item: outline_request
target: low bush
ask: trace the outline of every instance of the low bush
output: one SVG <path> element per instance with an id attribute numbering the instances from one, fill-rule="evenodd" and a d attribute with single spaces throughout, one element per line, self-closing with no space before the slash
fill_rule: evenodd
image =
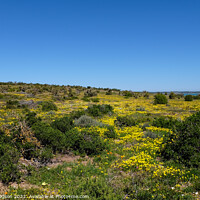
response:
<path id="1" fill-rule="evenodd" d="M 65 134 L 60 131 L 60 130 L 52 128 L 51 126 L 43 122 L 37 122 L 32 126 L 32 130 L 34 131 L 36 138 L 40 141 L 42 145 L 52 148 L 54 152 L 58 151 L 61 152 L 65 150 L 66 144 L 66 138 Z"/>
<path id="2" fill-rule="evenodd" d="M 87 113 L 83 110 L 79 110 L 75 111 L 72 111 L 69 116 L 71 117 L 69 118 L 76 119 L 77 119 L 86 114 Z"/>
<path id="3" fill-rule="evenodd" d="M 98 117 L 106 114 L 112 114 L 114 109 L 113 108 L 112 106 L 107 104 L 102 104 L 104 105 L 92 105 L 87 108 L 86 111 L 88 114 L 94 117 Z"/>
<path id="4" fill-rule="evenodd" d="M 189 167 L 194 167 L 199 168 L 200 166 L 200 156 L 199 152 L 200 146 L 200 112 L 199 112 L 195 114 L 194 114 L 186 119 L 185 121 L 176 128 L 175 133 L 170 135 L 170 136 L 166 142 L 161 154 L 166 159 L 172 159 L 176 161 L 184 164 Z"/>
<path id="5" fill-rule="evenodd" d="M 42 103 L 41 101 L 42 110 L 43 112 L 47 112 L 53 110 L 57 111 L 59 109 L 57 107 L 53 102 L 49 101 L 43 101 Z"/>
<path id="6" fill-rule="evenodd" d="M 115 125 L 120 127 L 127 126 L 134 126 L 138 124 L 136 119 L 132 117 L 128 116 L 118 116 L 116 120 L 115 121 Z"/>
<path id="7" fill-rule="evenodd" d="M 195 95 L 197 96 L 193 96 L 193 99 L 199 100 L 200 99 L 200 95 Z"/>
<path id="8" fill-rule="evenodd" d="M 51 122 L 51 126 L 55 129 L 59 129 L 58 130 L 64 133 L 67 131 L 68 131 L 74 127 L 73 119 L 69 117 L 62 117 L 64 118 L 56 119 L 52 124 Z"/>
<path id="9" fill-rule="evenodd" d="M 161 116 L 162 117 L 155 118 L 153 122 L 152 123 L 153 126 L 159 127 L 163 128 L 174 129 L 181 124 L 181 121 L 178 120 L 171 117 L 167 117 Z"/>
<path id="10" fill-rule="evenodd" d="M 193 96 L 191 95 L 187 95 L 184 97 L 185 101 L 193 101 Z"/>
<path id="11" fill-rule="evenodd" d="M 19 153 L 18 155 L 17 149 L 14 148 L 9 145 L 1 145 L 0 148 L 0 178 L 3 183 L 7 183 L 19 180 L 20 176 L 20 173 L 17 166 L 19 158 Z"/>
<path id="12" fill-rule="evenodd" d="M 137 113 L 133 115 L 122 116 L 118 116 L 116 120 L 115 121 L 115 125 L 120 127 L 127 126 L 134 126 L 140 123 L 150 121 L 151 119 L 150 117 L 144 114 Z"/>
<path id="13" fill-rule="evenodd" d="M 19 158 L 19 154 L 17 149 L 12 146 L 11 139 L 7 136 L 6 136 L 4 132 L 0 131 L 0 179 L 2 182 L 7 184 L 8 183 L 14 181 L 18 181 L 20 177 L 20 173 L 17 166 Z"/>
<path id="14" fill-rule="evenodd" d="M 102 123 L 97 121 L 89 116 L 85 115 L 81 116 L 78 120 L 77 118 L 74 123 L 76 127 L 77 126 L 85 127 L 96 126 L 103 126 L 103 125 Z"/>
<path id="15" fill-rule="evenodd" d="M 167 97 L 163 94 L 159 94 L 161 93 L 157 94 L 154 96 L 154 102 L 155 106 L 157 104 L 167 104 L 168 102 Z"/>
<path id="16" fill-rule="evenodd" d="M 21 143 L 21 146 L 18 148 L 19 150 L 22 154 L 24 158 L 30 160 L 32 158 L 37 157 L 37 153 L 36 149 L 37 151 L 36 145 L 30 142 L 24 142 L 26 143 Z"/>
<path id="17" fill-rule="evenodd" d="M 41 118 L 37 118 L 36 115 L 38 115 L 34 112 L 31 112 L 29 110 L 25 117 L 25 122 L 26 120 L 27 125 L 31 127 L 34 123 L 42 121 L 41 120 Z"/>
<path id="18" fill-rule="evenodd" d="M 82 155 L 86 155 L 84 154 L 91 155 L 95 155 L 100 153 L 106 148 L 108 148 L 107 143 L 98 135 L 99 134 L 95 132 L 91 132 L 90 130 L 85 129 L 81 131 L 78 131 L 77 129 L 73 129 L 69 131 L 65 133 L 65 134 L 67 138 L 67 146 L 69 150 L 72 150 L 77 152 Z"/>

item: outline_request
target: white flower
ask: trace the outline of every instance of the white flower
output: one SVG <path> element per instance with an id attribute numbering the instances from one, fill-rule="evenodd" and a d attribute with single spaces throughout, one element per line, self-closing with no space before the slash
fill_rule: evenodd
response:
<path id="1" fill-rule="evenodd" d="M 42 184 L 43 186 L 47 185 L 47 183 L 43 182 Z"/>
<path id="2" fill-rule="evenodd" d="M 175 187 L 171 187 L 172 191 L 174 188 Z"/>

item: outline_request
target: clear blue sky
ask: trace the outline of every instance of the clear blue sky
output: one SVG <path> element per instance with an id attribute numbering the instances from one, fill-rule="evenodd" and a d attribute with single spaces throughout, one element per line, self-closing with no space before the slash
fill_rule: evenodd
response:
<path id="1" fill-rule="evenodd" d="M 0 0 L 0 81 L 6 82 L 11 81 L 34 82 L 67 85 L 76 85 L 125 89 L 129 89 L 134 91 L 195 90 L 200 90 L 200 0 Z"/>

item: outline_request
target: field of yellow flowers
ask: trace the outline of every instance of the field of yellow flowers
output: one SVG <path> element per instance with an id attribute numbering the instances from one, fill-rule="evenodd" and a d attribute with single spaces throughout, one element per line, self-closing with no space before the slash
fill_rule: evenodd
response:
<path id="1" fill-rule="evenodd" d="M 53 167 L 48 163 L 44 166 L 38 168 L 33 165 L 26 165 L 26 175 L 22 176 L 21 183 L 17 184 L 9 183 L 5 194 L 0 195 L 10 195 L 11 199 L 16 197 L 27 199 L 61 199 L 76 198 L 117 200 L 122 199 L 142 199 L 146 200 L 151 199 L 200 199 L 200 178 L 199 171 L 195 169 L 186 167 L 180 163 L 176 163 L 170 160 L 166 161 L 160 156 L 160 151 L 163 147 L 164 136 L 174 133 L 171 129 L 152 126 L 151 121 L 156 117 L 160 116 L 171 117 L 180 121 L 185 119 L 200 110 L 200 100 L 188 101 L 188 102 L 183 99 L 169 99 L 168 104 L 153 105 L 154 95 L 150 94 L 149 98 L 141 97 L 137 98 L 131 97 L 127 98 L 116 93 L 108 95 L 101 91 L 95 98 L 98 98 L 98 102 L 86 101 L 80 98 L 61 101 L 54 100 L 54 102 L 58 109 L 48 112 L 44 111 L 39 107 L 30 108 L 30 111 L 37 113 L 37 116 L 47 123 L 51 123 L 57 119 L 69 114 L 74 111 L 81 110 L 85 110 L 92 105 L 111 105 L 114 112 L 97 117 L 92 118 L 104 125 L 84 127 L 86 126 L 76 126 L 74 129 L 78 132 L 82 132 L 97 133 L 108 145 L 106 149 L 97 155 L 79 155 L 72 151 L 66 155 L 72 158 L 64 161 Z M 10 135 L 5 126 L 11 126 L 24 116 L 24 112 L 21 108 L 13 109 L 6 109 L 5 101 L 1 101 L 0 112 L 0 126 Z M 115 123 L 117 118 L 126 116 L 146 116 L 151 118 L 148 122 L 144 120 L 132 126 L 119 126 Z M 37 95 L 33 98 L 22 94 L 11 93 L 24 101 L 29 101 L 33 100 L 35 102 L 52 100 L 52 97 L 47 93 Z M 115 133 L 115 137 L 106 137 L 110 126 Z M 148 135 L 159 135 L 159 137 L 148 137 Z M 56 161 L 58 154 L 54 153 L 54 158 Z"/>

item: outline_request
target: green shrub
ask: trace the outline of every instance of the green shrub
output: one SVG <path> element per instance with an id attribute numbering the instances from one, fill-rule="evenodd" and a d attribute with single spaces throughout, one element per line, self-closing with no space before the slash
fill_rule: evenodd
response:
<path id="1" fill-rule="evenodd" d="M 12 146 L 11 139 L 7 136 L 6 136 L 4 132 L 0 131 L 0 179 L 2 182 L 7 184 L 8 183 L 14 181 L 18 181 L 20 177 L 20 174 L 17 166 L 19 158 L 19 154 L 17 150 L 17 149 Z"/>
<path id="2" fill-rule="evenodd" d="M 150 117 L 148 117 L 148 116 L 144 114 L 137 113 L 133 115 L 123 116 L 118 116 L 116 120 L 115 121 L 115 125 L 120 127 L 127 126 L 136 126 L 137 124 L 145 122 L 150 121 Z"/>
<path id="3" fill-rule="evenodd" d="M 102 104 L 104 105 L 93 105 L 89 106 L 86 110 L 87 113 L 92 116 L 95 117 L 101 116 L 105 114 L 112 114 L 114 109 L 113 108 L 112 106 L 107 104 Z"/>
<path id="4" fill-rule="evenodd" d="M 102 115 L 100 111 L 100 109 L 98 105 L 91 105 L 93 106 L 89 106 L 86 110 L 86 112 L 90 115 L 94 117 L 98 117 Z"/>
<path id="5" fill-rule="evenodd" d="M 154 102 L 155 106 L 157 104 L 167 104 L 168 102 L 167 97 L 163 94 L 156 94 L 154 97 Z"/>
<path id="6" fill-rule="evenodd" d="M 41 118 L 37 118 L 36 115 L 38 115 L 34 112 L 29 112 L 29 110 L 25 117 L 25 120 L 28 126 L 32 126 L 34 123 L 42 121 L 41 120 Z"/>
<path id="7" fill-rule="evenodd" d="M 30 160 L 32 158 L 36 157 L 37 155 L 36 147 L 35 144 L 34 144 L 30 142 L 25 142 L 24 144 L 22 143 L 21 147 L 18 149 L 23 151 L 21 152 L 24 158 Z"/>
<path id="8" fill-rule="evenodd" d="M 65 150 L 66 144 L 66 138 L 65 134 L 60 131 L 60 130 L 52 128 L 52 127 L 47 124 L 43 122 L 37 122 L 32 126 L 32 130 L 34 131 L 36 137 L 40 142 L 41 140 L 42 145 L 52 148 L 54 152 L 57 151 L 61 152 Z"/>
<path id="9" fill-rule="evenodd" d="M 59 129 L 58 130 L 64 133 L 67 131 L 68 131 L 74 127 L 74 124 L 72 118 L 68 117 L 62 117 L 64 118 L 56 119 L 52 124 L 51 122 L 51 126 L 55 129 Z"/>
<path id="10" fill-rule="evenodd" d="M 185 101 L 193 101 L 193 96 L 191 95 L 187 95 L 184 97 Z"/>
<path id="11" fill-rule="evenodd" d="M 71 117 L 69 118 L 76 119 L 77 119 L 81 117 L 81 116 L 86 114 L 87 113 L 83 110 L 79 110 L 75 111 L 72 111 L 69 116 Z"/>
<path id="12" fill-rule="evenodd" d="M 4 95 L 2 94 L 0 94 L 0 99 L 3 99 L 4 97 Z"/>
<path id="13" fill-rule="evenodd" d="M 193 96 L 193 99 L 199 100 L 200 99 L 200 95 L 195 95 L 197 96 Z"/>
<path id="14" fill-rule="evenodd" d="M 7 183 L 11 182 L 18 181 L 20 177 L 20 174 L 17 165 L 19 159 L 19 155 L 16 149 L 8 145 L 1 145 L 0 148 L 0 178 L 3 183 Z"/>
<path id="15" fill-rule="evenodd" d="M 47 112 L 53 110 L 57 111 L 58 110 L 57 107 L 53 102 L 49 101 L 44 101 L 41 103 L 42 109 L 42 111 Z"/>
<path id="16" fill-rule="evenodd" d="M 74 123 L 76 126 L 86 127 L 95 126 L 103 126 L 103 125 L 102 123 L 97 121 L 89 116 L 85 115 L 81 116 L 78 120 L 77 118 Z"/>
<path id="17" fill-rule="evenodd" d="M 99 105 L 100 112 L 103 114 L 106 114 L 113 113 L 113 109 L 114 110 L 112 106 L 107 104 L 102 104 L 104 105 Z"/>
<path id="18" fill-rule="evenodd" d="M 115 121 L 115 125 L 120 127 L 127 126 L 134 126 L 138 124 L 137 120 L 135 118 L 128 116 L 118 116 L 116 120 Z"/>
<path id="19" fill-rule="evenodd" d="M 199 168 L 200 166 L 200 156 L 199 152 L 200 146 L 200 112 L 197 113 L 189 117 L 181 124 L 176 128 L 175 134 L 170 135 L 170 136 L 166 142 L 165 145 L 164 149 L 162 151 L 162 156 L 166 159 L 172 159 L 176 161 L 176 162 L 180 162 L 184 164 L 189 167 L 195 167 Z"/>
<path id="20" fill-rule="evenodd" d="M 173 129 L 180 125 L 181 123 L 182 122 L 178 120 L 171 117 L 167 117 L 161 116 L 162 117 L 155 118 L 152 124 L 154 126 L 164 128 Z"/>
<path id="21" fill-rule="evenodd" d="M 67 138 L 67 146 L 69 150 L 71 150 L 70 149 L 79 153 L 82 155 L 86 155 L 84 154 L 91 155 L 95 155 L 100 153 L 107 147 L 108 149 L 107 143 L 95 132 L 91 132 L 91 131 L 86 129 L 81 131 L 78 131 L 77 129 L 73 129 L 65 133 Z"/>

